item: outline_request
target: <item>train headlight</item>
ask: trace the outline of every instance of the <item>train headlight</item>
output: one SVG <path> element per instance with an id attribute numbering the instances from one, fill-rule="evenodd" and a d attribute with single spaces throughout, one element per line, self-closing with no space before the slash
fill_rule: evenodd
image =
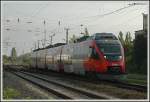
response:
<path id="1" fill-rule="evenodd" d="M 106 56 L 103 57 L 106 59 Z"/>
<path id="2" fill-rule="evenodd" d="M 119 59 L 122 59 L 122 56 L 119 56 Z"/>

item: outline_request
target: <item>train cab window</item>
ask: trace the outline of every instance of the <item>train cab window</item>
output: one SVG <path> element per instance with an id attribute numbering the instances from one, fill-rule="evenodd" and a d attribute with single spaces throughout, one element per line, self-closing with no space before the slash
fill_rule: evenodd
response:
<path id="1" fill-rule="evenodd" d="M 105 40 L 103 39 L 107 40 L 105 39 L 110 40 L 116 40 L 118 39 L 114 36 L 109 36 L 111 35 L 107 36 L 97 36 L 96 35 L 95 40 Z"/>
<path id="2" fill-rule="evenodd" d="M 88 40 L 93 40 L 94 38 L 94 36 L 91 36 L 86 39 Z"/>
<path id="3" fill-rule="evenodd" d="M 99 55 L 98 54 L 94 48 L 92 48 L 91 58 L 98 59 L 99 59 Z"/>

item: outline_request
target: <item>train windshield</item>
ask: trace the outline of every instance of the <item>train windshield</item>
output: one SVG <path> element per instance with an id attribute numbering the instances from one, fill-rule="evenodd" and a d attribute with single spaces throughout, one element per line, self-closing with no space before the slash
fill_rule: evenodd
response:
<path id="1" fill-rule="evenodd" d="M 108 43 L 110 44 L 105 43 L 103 44 L 97 44 L 100 50 L 101 51 L 105 54 L 114 54 L 121 55 L 121 48 L 119 44 L 112 44 Z"/>
<path id="2" fill-rule="evenodd" d="M 107 35 L 107 36 L 96 35 L 95 40 L 116 40 L 118 39 L 114 36 Z"/>

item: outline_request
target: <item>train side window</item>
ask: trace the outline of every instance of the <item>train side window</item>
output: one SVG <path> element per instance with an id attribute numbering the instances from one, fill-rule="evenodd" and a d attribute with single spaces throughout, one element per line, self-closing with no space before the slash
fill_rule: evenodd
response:
<path id="1" fill-rule="evenodd" d="M 99 59 L 99 55 L 98 54 L 94 48 L 92 48 L 92 51 L 91 58 L 98 59 Z"/>

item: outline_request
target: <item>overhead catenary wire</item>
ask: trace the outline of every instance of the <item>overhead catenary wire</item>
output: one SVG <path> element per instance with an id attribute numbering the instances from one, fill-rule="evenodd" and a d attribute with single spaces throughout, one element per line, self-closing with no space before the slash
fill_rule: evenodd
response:
<path id="1" fill-rule="evenodd" d="M 118 9 L 108 13 L 101 15 L 94 16 L 86 17 L 85 18 L 98 17 L 102 17 L 113 14 L 116 12 L 122 11 L 124 9 L 131 7 L 135 5 L 139 5 L 139 3 L 133 3 L 129 5 Z M 45 7 L 47 7 L 48 3 L 46 6 L 45 4 L 43 8 L 42 6 L 38 11 L 39 12 L 34 13 L 31 17 L 36 15 L 37 14 Z M 82 19 L 82 18 L 81 17 L 81 19 Z M 92 19 L 92 21 L 93 21 L 93 20 Z"/>
<path id="2" fill-rule="evenodd" d="M 31 16 L 30 17 L 30 18 L 34 17 L 41 11 L 46 8 L 49 4 L 45 4 L 47 5 L 43 5 L 43 7 L 39 8 L 35 13 L 33 12 Z"/>
<path id="3" fill-rule="evenodd" d="M 118 24 L 112 25 L 106 28 L 108 29 L 113 28 L 117 26 L 121 27 L 119 26 L 124 25 L 130 26 L 129 25 L 129 24 L 131 21 L 135 21 L 139 16 L 141 16 L 141 14 L 139 15 L 137 15 L 131 18 L 127 19 L 122 22 Z M 128 23 L 128 24 L 127 25 L 127 23 Z"/>
<path id="4" fill-rule="evenodd" d="M 127 15 L 132 14 L 130 13 L 134 14 L 132 13 L 137 13 L 137 10 L 139 13 L 139 10 L 143 9 L 141 7 L 137 9 L 135 9 L 135 8 L 131 10 L 125 11 L 122 12 L 117 15 L 117 16 L 121 18 L 122 19 L 113 18 L 113 22 L 114 20 L 115 22 L 116 23 L 120 21 L 118 20 L 122 21 L 123 18 Z M 96 24 L 90 25 L 87 26 L 95 26 L 99 23 L 101 23 L 97 21 Z M 100 20 L 103 21 L 105 20 Z M 111 20 L 111 19 L 110 18 L 110 20 Z M 117 19 L 117 22 L 116 21 Z"/>
<path id="5" fill-rule="evenodd" d="M 81 23 L 80 23 L 81 21 L 90 20 L 93 22 L 94 20 L 93 19 L 99 19 L 100 18 L 101 19 L 102 17 L 105 17 L 110 15 L 115 14 L 119 12 L 124 11 L 125 9 L 128 9 L 123 7 L 123 8 L 121 8 L 117 10 L 115 10 L 111 12 L 108 12 L 109 13 L 103 14 L 103 16 L 102 15 L 96 15 L 96 16 L 89 16 L 89 18 L 87 17 L 87 18 L 84 18 L 83 19 L 81 18 L 81 21 L 78 24 L 75 24 L 75 26 L 73 26 L 73 24 L 71 24 L 72 22 L 70 23 L 69 27 L 72 29 L 74 27 L 75 30 L 78 27 L 78 29 Z M 40 12 L 42 11 L 42 7 L 39 9 L 39 11 L 38 10 L 35 13 L 34 12 L 32 16 L 34 16 L 36 19 L 37 17 L 35 17 Z M 52 31 L 52 32 L 55 32 L 60 29 L 56 26 L 56 28 L 55 29 L 50 30 L 47 32 Z M 24 23 L 24 25 L 28 25 L 28 24 Z M 56 20 L 58 22 L 59 20 Z M 20 29 L 20 30 L 23 30 L 23 29 Z M 42 32 L 43 33 L 42 31 L 40 30 L 41 31 L 40 33 Z M 33 22 L 34 25 L 34 22 L 31 20 Z M 131 5 L 129 5 L 130 7 Z M 24 30 L 26 30 L 26 28 Z M 32 29 L 34 29 L 32 28 Z M 43 8 L 44 9 L 44 8 Z M 124 8 L 124 9 L 123 8 Z M 37 20 L 38 20 L 38 19 Z M 25 20 L 24 20 L 25 21 Z M 41 20 L 42 21 L 42 20 Z M 55 20 L 54 20 L 55 21 Z M 89 22 L 90 23 L 90 22 Z M 86 26 L 86 25 L 85 25 Z M 70 26 L 71 26 L 71 27 Z"/>
<path id="6" fill-rule="evenodd" d="M 123 10 L 131 7 L 136 5 L 136 3 L 131 4 L 133 5 L 129 5 L 118 9 L 104 14 L 100 15 L 90 16 L 81 18 L 79 19 L 84 19 L 85 20 L 95 18 L 95 19 L 104 17 L 110 15 L 115 14 L 113 13 L 119 12 Z M 93 21 L 93 20 L 92 19 L 92 21 Z"/>
<path id="7" fill-rule="evenodd" d="M 129 6 L 118 9 L 112 12 L 107 13 L 102 15 L 90 16 L 82 18 L 79 19 L 87 19 L 95 17 L 100 17 L 112 14 L 112 13 L 117 12 L 126 8 L 133 6 L 134 5 L 129 5 Z M 34 19 L 37 18 L 33 16 L 35 16 L 43 9 L 49 5 L 49 4 L 45 5 L 43 6 L 45 7 L 42 7 L 39 9 L 38 10 L 35 14 L 34 12 L 36 11 L 33 12 L 31 16 L 29 16 L 30 18 L 34 17 Z M 48 19 L 47 21 L 49 21 Z M 42 20 L 42 19 L 41 18 L 41 20 Z M 57 21 L 57 20 L 56 19 L 56 21 Z"/>
<path id="8" fill-rule="evenodd" d="M 121 12 L 119 11 L 126 12 L 121 10 L 123 10 L 126 9 L 135 5 L 136 5 L 134 2 L 132 6 L 130 4 L 129 6 L 118 9 L 112 12 L 107 13 L 103 15 L 100 15 L 100 19 L 101 17 L 105 17 L 109 15 L 116 14 L 116 12 Z M 74 29 L 78 26 L 79 26 L 79 24 L 75 24 L 71 26 L 74 27 L 71 29 L 75 28 Z M 93 24 L 93 20 L 94 21 L 96 21 L 97 18 L 94 20 L 93 19 L 92 22 Z M 90 23 L 88 22 L 88 24 L 85 24 L 89 26 Z M 94 16 L 92 17 L 96 17 L 98 16 Z M 139 4 L 138 3 L 138 5 L 139 5 Z M 97 23 L 98 23 L 99 22 L 97 22 Z"/>

